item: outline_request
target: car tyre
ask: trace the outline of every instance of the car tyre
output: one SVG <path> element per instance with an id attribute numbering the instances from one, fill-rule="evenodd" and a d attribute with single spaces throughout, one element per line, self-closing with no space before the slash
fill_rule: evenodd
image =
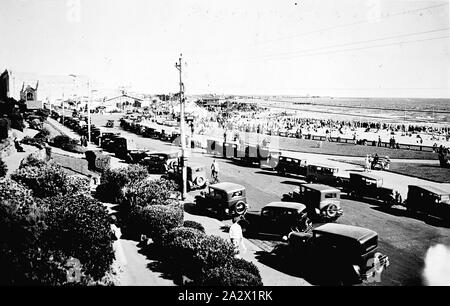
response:
<path id="1" fill-rule="evenodd" d="M 324 210 L 326 218 L 330 220 L 334 220 L 337 216 L 338 212 L 338 207 L 334 204 L 329 204 Z"/>

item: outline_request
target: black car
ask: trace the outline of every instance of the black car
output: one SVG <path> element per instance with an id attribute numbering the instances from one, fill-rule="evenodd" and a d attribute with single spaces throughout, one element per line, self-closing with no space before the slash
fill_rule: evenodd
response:
<path id="1" fill-rule="evenodd" d="M 281 237 L 293 231 L 307 231 L 312 225 L 310 220 L 307 216 L 306 206 L 304 204 L 292 202 L 272 202 L 262 207 L 260 214 L 249 212 L 245 215 L 244 220 L 240 223 L 246 235 L 264 234 L 275 235 Z"/>

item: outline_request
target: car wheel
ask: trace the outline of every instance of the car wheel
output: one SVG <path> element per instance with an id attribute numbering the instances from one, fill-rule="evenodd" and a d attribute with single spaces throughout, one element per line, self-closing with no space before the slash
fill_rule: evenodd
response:
<path id="1" fill-rule="evenodd" d="M 201 188 L 205 186 L 204 185 L 206 184 L 206 179 L 204 177 L 200 176 L 196 178 L 194 184 L 195 182 L 195 185 Z"/>
<path id="2" fill-rule="evenodd" d="M 236 203 L 233 208 L 233 211 L 239 215 L 244 215 L 247 209 L 245 202 L 241 201 L 240 201 Z"/>
<path id="3" fill-rule="evenodd" d="M 336 217 L 338 213 L 338 209 L 336 205 L 332 204 L 329 204 L 325 209 L 325 214 L 327 218 L 331 220 L 335 218 L 337 218 Z"/>

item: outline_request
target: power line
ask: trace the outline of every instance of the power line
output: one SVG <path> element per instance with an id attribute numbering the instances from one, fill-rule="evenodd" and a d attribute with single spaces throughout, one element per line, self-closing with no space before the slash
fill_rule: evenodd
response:
<path id="1" fill-rule="evenodd" d="M 422 39 L 407 41 L 398 42 L 378 45 L 364 47 L 336 50 L 325 52 L 321 52 L 305 54 L 276 58 L 257 58 L 254 60 L 279 60 L 304 57 L 310 56 L 323 55 L 336 53 L 343 52 L 370 49 L 388 46 L 396 45 L 400 45 L 426 41 L 437 40 L 447 38 L 449 38 L 450 36 L 448 35 L 445 36 Z"/>
<path id="2" fill-rule="evenodd" d="M 299 54 L 307 52 L 318 51 L 325 49 L 340 47 L 342 47 L 359 44 L 379 41 L 392 39 L 397 38 L 406 37 L 425 34 L 433 33 L 443 31 L 449 30 L 450 28 L 450 27 L 446 27 L 448 28 L 444 28 L 426 31 L 398 35 L 374 39 L 360 41 L 348 43 L 339 44 L 327 46 L 317 48 L 307 49 L 295 51 L 269 55 L 265 56 L 262 57 L 266 58 L 269 57 L 274 57 L 288 55 Z"/>
<path id="3" fill-rule="evenodd" d="M 312 31 L 300 33 L 298 34 L 282 37 L 275 39 L 265 41 L 257 42 L 253 45 L 265 44 L 285 40 L 287 40 L 307 35 L 319 33 L 333 30 L 362 24 L 371 22 L 367 20 L 362 20 L 356 22 L 333 26 Z M 450 3 L 445 3 L 443 4 L 435 5 L 417 9 L 410 10 L 392 14 L 388 14 L 384 16 L 380 16 L 380 19 L 385 19 L 398 16 L 405 15 L 425 10 L 430 9 L 446 6 Z"/>

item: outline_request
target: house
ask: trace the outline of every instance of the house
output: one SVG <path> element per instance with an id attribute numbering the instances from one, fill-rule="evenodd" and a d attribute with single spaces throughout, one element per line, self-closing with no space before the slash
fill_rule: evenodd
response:
<path id="1" fill-rule="evenodd" d="M 103 105 L 102 105 L 107 111 L 112 109 L 127 110 L 133 108 L 141 108 L 142 106 L 143 99 L 131 96 L 127 94 L 122 94 L 119 96 L 104 100 Z"/>

